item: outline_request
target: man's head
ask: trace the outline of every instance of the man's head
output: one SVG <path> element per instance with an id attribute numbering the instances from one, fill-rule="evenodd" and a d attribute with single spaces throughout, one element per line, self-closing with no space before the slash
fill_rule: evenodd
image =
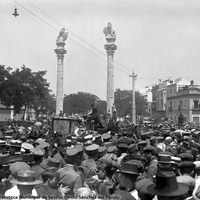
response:
<path id="1" fill-rule="evenodd" d="M 59 173 L 55 170 L 47 169 L 49 170 L 44 171 L 41 176 L 42 176 L 42 181 L 43 179 L 44 184 L 46 184 L 52 188 L 57 188 L 59 180 Z"/>
<path id="2" fill-rule="evenodd" d="M 136 164 L 125 162 L 123 162 L 121 168 L 120 173 L 121 171 L 120 176 L 120 185 L 123 186 L 127 186 L 128 184 L 130 185 L 134 185 L 136 181 L 139 174 L 138 171 L 138 165 Z"/>

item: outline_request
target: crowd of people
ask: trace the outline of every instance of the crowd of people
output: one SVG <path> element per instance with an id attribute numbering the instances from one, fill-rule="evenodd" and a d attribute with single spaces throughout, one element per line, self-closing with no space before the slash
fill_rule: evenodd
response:
<path id="1" fill-rule="evenodd" d="M 78 126 L 74 133 L 68 135 L 52 132 L 42 124 L 38 127 L 34 126 L 26 128 L 24 127 L 9 127 L 1 130 L 0 139 L 0 191 L 1 199 L 91 199 L 89 200 L 98 199 L 149 200 L 188 199 L 200 199 L 200 139 L 200 127 L 195 125 L 186 125 L 179 127 L 174 124 L 150 124 L 146 125 L 142 124 L 138 125 L 123 123 L 119 123 L 117 129 L 110 129 L 103 133 L 97 130 L 88 130 L 82 123 Z"/>

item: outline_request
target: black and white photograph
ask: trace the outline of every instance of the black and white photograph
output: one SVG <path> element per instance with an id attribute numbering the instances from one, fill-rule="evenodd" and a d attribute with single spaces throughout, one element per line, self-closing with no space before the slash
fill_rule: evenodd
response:
<path id="1" fill-rule="evenodd" d="M 200 11 L 200 0 L 0 0 L 0 199 L 77 200 L 200 200 Z"/>

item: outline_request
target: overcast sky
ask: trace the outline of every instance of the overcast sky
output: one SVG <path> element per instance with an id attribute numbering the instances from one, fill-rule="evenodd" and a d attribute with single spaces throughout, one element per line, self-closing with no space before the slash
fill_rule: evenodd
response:
<path id="1" fill-rule="evenodd" d="M 107 23 L 111 22 L 117 36 L 116 41 L 117 49 L 114 56 L 115 62 L 115 89 L 131 89 L 131 80 L 130 76 L 133 68 L 137 76 L 136 89 L 157 83 L 160 78 L 164 79 L 169 77 L 176 78 L 181 76 L 189 80 L 193 79 L 196 83 L 200 83 L 200 0 L 17 0 L 17 7 L 19 15 L 16 19 L 12 14 L 15 7 L 15 0 L 0 0 L 0 64 L 14 68 L 19 68 L 24 64 L 34 71 L 47 70 L 46 78 L 50 84 L 53 93 L 56 93 L 57 64 L 56 55 L 53 50 L 56 48 L 56 39 L 60 29 L 64 26 L 69 32 L 69 36 L 66 42 L 66 47 L 67 53 L 64 59 L 64 94 L 76 93 L 80 91 L 88 92 L 96 95 L 102 99 L 106 99 L 106 86 L 107 82 L 106 50 L 103 48 L 106 42 L 103 30 Z"/>

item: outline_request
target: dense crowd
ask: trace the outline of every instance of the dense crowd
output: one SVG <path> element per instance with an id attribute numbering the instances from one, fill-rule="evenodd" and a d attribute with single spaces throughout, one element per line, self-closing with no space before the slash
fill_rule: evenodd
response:
<path id="1" fill-rule="evenodd" d="M 69 135 L 64 135 L 60 133 L 51 132 L 49 128 L 40 123 L 36 126 L 28 127 L 16 127 L 11 126 L 1 130 L 0 139 L 0 191 L 1 199 L 91 199 L 89 200 L 98 199 L 148 200 L 155 199 L 161 200 L 170 199 L 200 199 L 200 139 L 200 127 L 190 124 L 179 127 L 174 124 L 161 124 L 135 125 L 128 123 L 118 123 L 118 128 L 110 129 L 103 133 L 97 129 L 93 130 L 88 130 L 83 124 L 79 124 L 74 132 Z"/>

